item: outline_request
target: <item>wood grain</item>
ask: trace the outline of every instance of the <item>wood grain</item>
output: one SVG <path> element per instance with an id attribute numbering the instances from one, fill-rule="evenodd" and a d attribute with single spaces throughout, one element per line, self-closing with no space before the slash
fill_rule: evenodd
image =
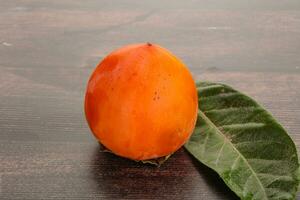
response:
<path id="1" fill-rule="evenodd" d="M 196 161 L 183 149 L 179 150 L 164 165 L 159 168 L 134 162 L 101 152 L 86 123 L 83 111 L 83 100 L 86 83 L 94 67 L 107 53 L 124 44 L 148 41 L 156 42 L 170 49 L 187 63 L 197 80 L 205 80 L 225 82 L 253 97 L 270 111 L 289 132 L 299 150 L 300 146 L 300 75 L 299 71 L 300 61 L 300 28 L 299 24 L 300 8 L 298 1 L 287 0 L 283 3 L 268 0 L 263 3 L 256 1 L 235 3 L 229 0 L 224 3 L 208 3 L 204 0 L 189 2 L 175 1 L 171 4 L 166 1 L 150 1 L 143 4 L 136 0 L 126 3 L 122 1 L 79 1 L 75 0 L 51 1 L 16 0 L 0 2 L 0 199 L 204 199 L 211 200 L 237 198 L 214 172 Z"/>
<path id="2" fill-rule="evenodd" d="M 82 110 L 82 96 L 73 92 L 57 94 L 61 91 L 26 83 L 19 79 L 19 83 L 1 82 L 10 85 L 19 85 L 26 88 L 16 88 L 16 92 L 10 89 L 10 93 L 1 94 L 0 121 L 1 133 L 0 137 L 1 179 L 1 197 L 5 199 L 60 199 L 64 198 L 75 199 L 101 198 L 106 199 L 134 198 L 139 199 L 161 199 L 165 198 L 178 199 L 235 199 L 234 195 L 211 170 L 195 161 L 182 149 L 173 156 L 160 168 L 141 164 L 114 156 L 107 153 L 100 152 L 99 146 L 92 136 L 86 124 Z M 272 112 L 289 132 L 299 148 L 300 144 L 298 131 L 299 131 L 300 75 L 271 73 L 267 75 L 263 73 L 206 72 L 196 78 L 203 80 L 219 81 L 229 83 L 255 98 Z M 27 93 L 35 92 L 34 95 L 21 94 L 21 90 Z"/>

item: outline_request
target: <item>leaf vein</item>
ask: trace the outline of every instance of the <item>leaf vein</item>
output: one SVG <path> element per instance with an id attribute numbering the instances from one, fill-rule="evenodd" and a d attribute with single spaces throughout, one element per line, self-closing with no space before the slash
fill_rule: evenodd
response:
<path id="1" fill-rule="evenodd" d="M 249 164 L 247 160 L 238 150 L 235 146 L 230 143 L 233 149 L 239 154 L 240 154 L 241 157 L 249 168 L 252 174 L 255 178 L 260 186 L 260 187 L 264 194 L 265 198 L 266 199 L 267 199 L 267 195 L 265 190 L 260 180 L 255 173 L 255 172 L 252 168 L 250 164 Z M 226 136 L 218 129 L 202 111 L 198 112 L 205 120 L 208 123 L 212 126 L 215 127 L 215 128 L 219 134 L 223 136 L 225 140 L 228 140 Z"/>
<path id="2" fill-rule="evenodd" d="M 237 96 L 242 95 L 237 92 L 228 92 L 226 93 L 220 93 L 215 95 L 200 97 L 199 100 L 208 100 L 213 98 L 217 98 L 221 97 L 220 98 L 224 97 L 228 97 L 237 95 L 239 95 Z"/>
<path id="3" fill-rule="evenodd" d="M 225 139 L 218 153 L 217 160 L 216 158 L 215 165 L 217 166 L 222 152 L 226 142 L 225 143 Z"/>
<path id="4" fill-rule="evenodd" d="M 235 111 L 240 111 L 242 109 L 254 111 L 252 110 L 262 110 L 262 109 L 256 106 L 241 106 L 239 107 L 232 107 L 222 108 L 212 109 L 204 111 L 204 113 L 217 112 Z"/>

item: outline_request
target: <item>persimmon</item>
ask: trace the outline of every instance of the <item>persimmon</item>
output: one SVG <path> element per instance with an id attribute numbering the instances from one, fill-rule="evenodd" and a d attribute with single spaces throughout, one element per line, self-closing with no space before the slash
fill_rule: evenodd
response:
<path id="1" fill-rule="evenodd" d="M 177 58 L 167 50 L 155 44 L 145 43 L 147 44 L 137 44 L 126 46 L 114 51 L 104 58 L 96 68 L 90 78 L 87 87 L 85 99 L 85 112 L 87 121 L 91 130 L 100 143 L 115 154 L 124 157 L 136 160 L 145 160 L 163 157 L 171 154 L 180 148 L 188 139 L 193 131 L 196 122 L 198 107 L 198 101 L 195 83 L 187 67 Z"/>

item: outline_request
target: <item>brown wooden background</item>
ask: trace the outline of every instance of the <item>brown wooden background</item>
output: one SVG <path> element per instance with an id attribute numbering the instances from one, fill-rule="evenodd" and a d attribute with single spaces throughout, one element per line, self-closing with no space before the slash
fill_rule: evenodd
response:
<path id="1" fill-rule="evenodd" d="M 0 199 L 193 199 L 236 199 L 235 196 L 211 170 L 198 163 L 182 149 L 173 156 L 160 168 L 140 164 L 100 152 L 98 144 L 90 133 L 84 118 L 83 107 L 83 100 L 86 83 L 95 65 L 112 50 L 125 44 L 141 42 L 154 42 L 168 48 L 181 58 L 190 68 L 197 80 L 219 81 L 228 83 L 252 96 L 272 112 L 288 131 L 299 149 L 300 145 L 300 6 L 299 0 L 267 1 L 254 0 L 250 1 L 219 0 L 205 1 L 177 1 L 155 0 L 150 1 L 70 0 L 53 1 L 23 0 L 0 0 Z"/>

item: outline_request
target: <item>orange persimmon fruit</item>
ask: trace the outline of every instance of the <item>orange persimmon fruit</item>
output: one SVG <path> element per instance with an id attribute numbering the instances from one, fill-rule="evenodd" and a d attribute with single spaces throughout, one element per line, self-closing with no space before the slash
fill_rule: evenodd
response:
<path id="1" fill-rule="evenodd" d="M 185 65 L 169 51 L 155 44 L 146 43 L 126 46 L 114 51 L 101 61 L 92 74 L 89 80 L 86 92 L 85 101 L 85 112 L 87 121 L 91 130 L 100 143 L 115 154 L 124 157 L 135 160 L 146 160 L 160 158 L 171 154 L 180 148 L 189 138 L 193 131 L 196 122 L 198 107 L 198 102 L 196 86 L 191 74 Z"/>

